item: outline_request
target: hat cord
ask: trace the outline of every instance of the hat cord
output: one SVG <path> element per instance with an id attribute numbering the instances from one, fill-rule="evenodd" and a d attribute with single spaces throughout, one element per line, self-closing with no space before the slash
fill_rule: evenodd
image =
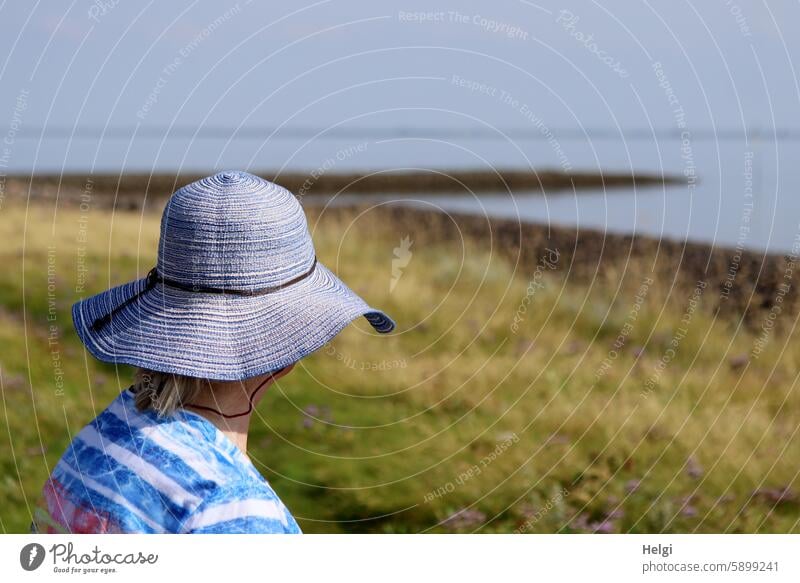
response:
<path id="1" fill-rule="evenodd" d="M 145 285 L 141 290 L 114 308 L 108 313 L 94 320 L 90 327 L 92 330 L 97 332 L 110 322 L 113 315 L 124 308 L 137 300 L 141 295 L 154 288 L 158 281 L 157 269 L 155 267 L 147 274 Z"/>
<path id="2" fill-rule="evenodd" d="M 268 381 L 272 380 L 275 375 L 284 369 L 279 369 L 279 370 L 271 373 L 254 389 L 251 392 L 248 399 L 249 405 L 247 410 L 243 412 L 234 414 L 229 414 L 223 413 L 217 409 L 211 407 L 189 403 L 184 404 L 184 407 L 190 407 L 207 411 L 212 412 L 224 418 L 230 419 L 244 416 L 250 414 L 254 408 L 253 399 L 255 395 Z"/>

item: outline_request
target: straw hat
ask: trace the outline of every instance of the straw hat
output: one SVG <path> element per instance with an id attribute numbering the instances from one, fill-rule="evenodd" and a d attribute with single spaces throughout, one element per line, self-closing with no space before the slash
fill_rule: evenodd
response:
<path id="1" fill-rule="evenodd" d="M 297 199 L 286 189 L 247 172 L 223 172 L 182 187 L 171 196 L 162 216 L 157 266 L 145 278 L 130 282 L 75 303 L 72 313 L 77 333 L 91 354 L 102 361 L 128 364 L 163 372 L 220 380 L 240 380 L 283 368 L 322 347 L 358 316 L 364 316 L 379 333 L 391 332 L 396 324 L 384 313 L 372 308 L 317 260 L 303 211 Z"/>

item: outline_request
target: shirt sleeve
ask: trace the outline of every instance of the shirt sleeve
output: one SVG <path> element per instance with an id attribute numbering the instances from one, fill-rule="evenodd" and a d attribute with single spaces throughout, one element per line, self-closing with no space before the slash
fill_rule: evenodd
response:
<path id="1" fill-rule="evenodd" d="M 280 500 L 273 492 L 245 483 L 236 482 L 219 486 L 203 500 L 191 514 L 184 521 L 180 532 L 199 534 L 289 534 L 300 533 L 300 529 L 294 519 Z"/>

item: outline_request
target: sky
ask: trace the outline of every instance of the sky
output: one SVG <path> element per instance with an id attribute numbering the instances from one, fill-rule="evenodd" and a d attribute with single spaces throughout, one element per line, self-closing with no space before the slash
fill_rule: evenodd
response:
<path id="1" fill-rule="evenodd" d="M 791 23 L 800 22 L 800 2 L 741 0 L 641 0 L 533 2 L 515 0 L 408 2 L 205 1 L 48 0 L 0 3 L 0 137 L 7 147 L 0 151 L 0 166 L 8 171 L 67 170 L 98 168 L 177 168 L 224 164 L 313 167 L 330 158 L 355 158 L 347 149 L 381 138 L 402 138 L 405 132 L 450 144 L 440 162 L 480 163 L 473 151 L 463 162 L 455 152 L 463 134 L 509 142 L 530 134 L 548 145 L 551 165 L 559 165 L 558 148 L 551 139 L 603 134 L 622 137 L 638 132 L 745 132 L 800 131 L 800 84 L 792 58 L 800 54 L 800 41 Z M 360 159 L 370 167 L 438 162 L 431 144 L 415 149 L 402 147 L 373 148 Z"/>

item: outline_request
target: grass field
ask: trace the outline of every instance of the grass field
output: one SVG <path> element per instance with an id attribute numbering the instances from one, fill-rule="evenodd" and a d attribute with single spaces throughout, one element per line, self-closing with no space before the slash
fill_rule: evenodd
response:
<path id="1" fill-rule="evenodd" d="M 308 532 L 800 532 L 800 454 L 798 381 L 800 351 L 791 323 L 759 339 L 761 332 L 716 319 L 705 307 L 709 291 L 678 295 L 642 265 L 610 266 L 590 282 L 576 283 L 551 266 L 559 257 L 543 257 L 538 265 L 517 266 L 490 253 L 484 240 L 415 244 L 415 236 L 382 221 L 338 213 L 311 224 L 319 258 L 377 307 L 385 309 L 399 324 L 398 334 L 375 338 L 365 321 L 356 323 L 273 387 L 260 404 L 250 438 L 250 456 Z M 155 262 L 159 215 L 6 205 L 0 225 L 4 274 L 0 281 L 0 365 L 2 369 L 2 454 L 0 458 L 0 528 L 6 532 L 25 532 L 38 491 L 71 437 L 130 382 L 131 370 L 97 363 L 83 349 L 72 329 L 69 306 L 78 298 L 145 274 Z"/>

